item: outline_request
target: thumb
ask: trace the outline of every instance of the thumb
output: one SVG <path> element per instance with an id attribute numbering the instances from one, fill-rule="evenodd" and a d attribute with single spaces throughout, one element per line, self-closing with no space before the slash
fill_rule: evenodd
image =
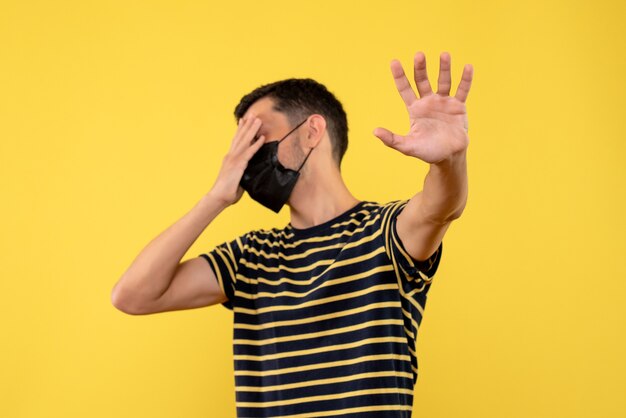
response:
<path id="1" fill-rule="evenodd" d="M 388 130 L 384 128 L 378 127 L 373 132 L 373 134 L 377 137 L 386 145 L 393 148 L 397 138 L 397 135 Z"/>
<path id="2" fill-rule="evenodd" d="M 262 135 L 254 141 L 249 147 L 245 154 L 245 156 L 248 161 L 252 158 L 265 142 L 265 137 L 266 136 Z"/>

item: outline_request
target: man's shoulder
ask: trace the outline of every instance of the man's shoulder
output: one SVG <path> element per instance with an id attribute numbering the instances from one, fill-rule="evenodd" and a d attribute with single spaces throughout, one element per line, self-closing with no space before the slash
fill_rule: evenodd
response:
<path id="1" fill-rule="evenodd" d="M 287 228 L 283 227 L 284 228 L 271 227 L 273 228 L 259 228 L 251 230 L 239 236 L 239 238 L 243 244 L 248 244 L 251 246 L 257 245 L 266 241 L 270 242 L 279 241 L 283 239 L 288 236 Z"/>
<path id="2" fill-rule="evenodd" d="M 370 226 L 376 228 L 384 228 L 389 225 L 391 220 L 397 216 L 404 208 L 409 201 L 409 199 L 397 199 L 383 202 L 384 203 L 374 202 L 369 202 L 363 207 L 364 211 L 364 214 L 359 216 L 354 216 L 360 221 L 359 223 L 364 227 Z"/>
<path id="3" fill-rule="evenodd" d="M 365 207 L 372 214 L 379 214 L 384 213 L 390 210 L 394 210 L 399 208 L 403 208 L 409 201 L 411 199 L 397 199 L 380 202 L 368 201 Z"/>

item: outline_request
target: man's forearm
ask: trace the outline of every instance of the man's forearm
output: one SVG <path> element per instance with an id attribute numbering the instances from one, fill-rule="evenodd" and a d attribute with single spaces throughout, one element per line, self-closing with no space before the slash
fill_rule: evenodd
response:
<path id="1" fill-rule="evenodd" d="M 468 188 L 467 168 L 466 153 L 467 149 L 458 153 L 439 163 L 430 165 L 430 169 L 425 178 L 421 199 L 421 207 L 424 217 L 430 221 L 438 223 L 444 223 L 459 217 L 463 211 L 467 200 Z"/>
<path id="2" fill-rule="evenodd" d="M 168 288 L 182 257 L 215 217 L 229 205 L 213 195 L 210 192 L 202 197 L 190 211 L 147 244 L 115 285 L 112 294 L 112 299 L 153 300 L 159 298 Z"/>

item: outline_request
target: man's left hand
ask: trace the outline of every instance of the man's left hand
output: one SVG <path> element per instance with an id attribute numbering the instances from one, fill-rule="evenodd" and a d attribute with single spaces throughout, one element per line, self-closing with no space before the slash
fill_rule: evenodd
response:
<path id="1" fill-rule="evenodd" d="M 409 114 L 410 124 L 409 132 L 404 137 L 381 127 L 374 129 L 374 135 L 381 139 L 386 145 L 399 151 L 406 155 L 415 157 L 428 163 L 435 164 L 444 161 L 465 150 L 469 144 L 467 115 L 465 105 L 472 81 L 473 69 L 471 64 L 465 65 L 460 83 L 454 97 L 450 96 L 451 81 L 450 66 L 451 59 L 449 53 L 443 52 L 440 57 L 440 67 L 437 94 L 433 93 L 427 74 L 425 57 L 422 52 L 418 52 L 414 59 L 414 78 L 420 98 L 418 99 L 404 72 L 401 63 L 397 60 L 391 61 L 391 69 L 397 89 L 405 104 Z"/>

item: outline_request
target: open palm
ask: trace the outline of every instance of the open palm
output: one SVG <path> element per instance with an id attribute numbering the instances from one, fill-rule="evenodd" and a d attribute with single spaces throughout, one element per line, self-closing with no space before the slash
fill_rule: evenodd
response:
<path id="1" fill-rule="evenodd" d="M 414 78 L 420 98 L 418 99 L 399 61 L 395 60 L 391 61 L 391 70 L 397 88 L 409 112 L 410 126 L 409 132 L 405 135 L 398 135 L 384 128 L 376 128 L 373 133 L 388 146 L 397 150 L 404 154 L 418 158 L 428 163 L 437 163 L 448 158 L 453 155 L 466 149 L 469 143 L 467 114 L 465 104 L 470 89 L 473 73 L 473 68 L 469 63 L 465 66 L 455 97 L 450 96 L 451 81 L 450 68 L 450 55 L 445 52 L 441 54 L 437 94 L 433 93 L 427 76 L 425 56 L 421 51 L 415 55 L 414 64 Z"/>

